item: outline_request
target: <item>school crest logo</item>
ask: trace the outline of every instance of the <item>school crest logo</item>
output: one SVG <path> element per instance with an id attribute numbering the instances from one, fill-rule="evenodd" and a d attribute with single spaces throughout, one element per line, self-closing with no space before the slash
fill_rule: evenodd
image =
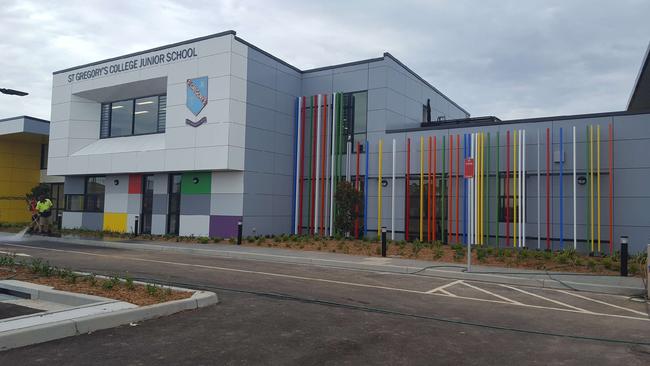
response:
<path id="1" fill-rule="evenodd" d="M 203 77 L 186 80 L 187 87 L 186 106 L 196 117 L 208 103 L 208 76 Z M 187 118 L 185 123 L 193 127 L 197 127 L 206 122 L 208 118 L 204 117 L 195 122 L 188 119 Z"/>

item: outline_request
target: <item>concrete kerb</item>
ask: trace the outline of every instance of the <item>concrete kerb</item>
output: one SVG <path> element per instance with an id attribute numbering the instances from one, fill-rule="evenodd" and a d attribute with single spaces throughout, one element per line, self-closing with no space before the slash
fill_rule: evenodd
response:
<path id="1" fill-rule="evenodd" d="M 206 307 L 218 303 L 218 296 L 212 292 L 191 290 L 174 287 L 172 288 L 195 293 L 189 298 L 177 300 L 135 308 L 120 310 L 108 313 L 86 316 L 78 318 L 23 328 L 0 333 L 0 351 L 49 341 L 53 340 L 115 327 L 132 323 L 170 315 L 178 312 Z"/>
<path id="2" fill-rule="evenodd" d="M 66 237 L 62 238 L 43 238 L 44 240 L 69 243 L 90 246 L 94 246 L 185 254 L 190 254 L 226 258 L 271 262 L 321 266 L 323 267 L 405 274 L 412 274 L 417 273 L 421 275 L 443 278 L 467 280 L 502 284 L 570 290 L 577 290 L 627 296 L 638 296 L 644 294 L 645 290 L 642 286 L 632 287 L 621 284 L 606 284 L 582 282 L 569 279 L 567 275 L 532 271 L 522 276 L 514 274 L 501 273 L 497 271 L 469 272 L 458 270 L 447 270 L 436 268 L 426 268 L 426 266 L 414 266 L 383 263 L 364 263 L 360 261 L 349 260 L 351 261 L 311 257 L 249 252 L 217 249 L 182 247 L 160 244 L 134 243 L 115 241 L 103 241 L 97 240 Z M 436 267 L 436 263 L 432 263 L 432 267 Z"/>

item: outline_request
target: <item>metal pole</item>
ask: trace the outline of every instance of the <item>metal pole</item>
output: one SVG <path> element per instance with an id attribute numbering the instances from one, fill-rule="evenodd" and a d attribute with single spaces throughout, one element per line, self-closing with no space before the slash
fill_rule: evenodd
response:
<path id="1" fill-rule="evenodd" d="M 391 240 L 395 240 L 395 225 L 394 221 L 395 215 L 395 173 L 396 145 L 396 141 L 394 138 L 392 141 L 392 171 L 391 194 Z"/>
<path id="2" fill-rule="evenodd" d="M 381 253 L 382 257 L 386 257 L 387 248 L 386 231 L 386 227 L 381 227 Z"/>
<path id="3" fill-rule="evenodd" d="M 621 261 L 620 272 L 620 276 L 625 277 L 629 276 L 628 275 L 628 237 L 626 236 L 621 236 L 620 239 L 620 247 L 621 245 L 620 252 Z"/>
<path id="4" fill-rule="evenodd" d="M 242 239 L 242 227 L 243 229 L 242 221 L 238 221 L 237 226 L 238 233 L 237 236 L 237 245 L 241 245 Z"/>

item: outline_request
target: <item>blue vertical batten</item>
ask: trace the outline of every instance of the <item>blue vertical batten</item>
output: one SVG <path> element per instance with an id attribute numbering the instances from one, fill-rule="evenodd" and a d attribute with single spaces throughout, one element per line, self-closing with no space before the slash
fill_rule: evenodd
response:
<path id="1" fill-rule="evenodd" d="M 562 182 L 563 178 L 564 166 L 564 144 L 563 138 L 562 127 L 560 127 L 560 249 L 564 250 L 564 191 Z"/>
<path id="2" fill-rule="evenodd" d="M 365 142 L 365 164 L 364 187 L 364 237 L 367 237 L 368 225 L 368 181 L 369 169 L 368 171 L 369 165 L 369 144 L 367 140 Z"/>
<path id="3" fill-rule="evenodd" d="M 464 161 L 463 162 L 463 211 L 463 237 L 465 245 L 468 241 L 468 231 L 467 233 L 468 225 L 468 220 L 467 222 L 468 217 L 467 212 L 468 212 L 467 191 L 468 186 L 467 185 L 467 180 L 464 173 Z M 463 133 L 463 152 L 464 160 L 468 158 L 468 135 Z"/>
<path id="4" fill-rule="evenodd" d="M 291 220 L 291 233 L 298 234 L 294 231 L 296 219 L 295 215 L 296 197 L 296 186 L 297 170 L 296 168 L 297 164 L 298 142 L 299 108 L 298 110 L 299 100 L 299 96 L 295 101 L 295 121 L 294 132 L 295 140 L 294 138 L 293 171 L 292 193 Z"/>

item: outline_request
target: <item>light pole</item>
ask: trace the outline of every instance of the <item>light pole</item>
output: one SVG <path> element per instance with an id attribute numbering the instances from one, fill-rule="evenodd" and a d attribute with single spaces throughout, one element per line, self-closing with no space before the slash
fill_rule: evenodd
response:
<path id="1" fill-rule="evenodd" d="M 29 94 L 26 92 L 21 91 L 12 89 L 4 88 L 0 88 L 0 93 L 9 95 L 24 96 L 25 96 Z"/>

